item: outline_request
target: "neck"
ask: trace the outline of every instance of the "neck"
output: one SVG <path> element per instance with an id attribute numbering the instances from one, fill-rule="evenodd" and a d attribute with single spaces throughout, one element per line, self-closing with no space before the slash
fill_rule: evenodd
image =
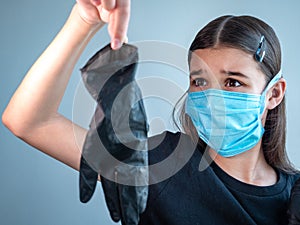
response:
<path id="1" fill-rule="evenodd" d="M 235 156 L 231 157 L 223 157 L 215 152 L 213 149 L 209 149 L 209 153 L 210 157 L 214 160 L 217 165 L 228 174 L 236 179 L 241 181 L 245 183 L 260 186 L 267 186 L 275 184 L 277 181 L 277 177 L 276 173 L 272 167 L 266 162 L 261 145 L 260 141 L 255 147 L 245 152 Z"/>

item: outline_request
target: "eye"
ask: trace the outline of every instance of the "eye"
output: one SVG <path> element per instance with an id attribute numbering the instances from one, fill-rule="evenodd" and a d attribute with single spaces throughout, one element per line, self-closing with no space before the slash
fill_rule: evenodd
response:
<path id="1" fill-rule="evenodd" d="M 239 87 L 243 85 L 242 83 L 237 80 L 230 78 L 231 79 L 227 79 L 225 82 L 225 87 Z"/>
<path id="2" fill-rule="evenodd" d="M 203 78 L 196 78 L 192 80 L 192 84 L 197 87 L 200 87 L 207 86 L 207 81 Z"/>

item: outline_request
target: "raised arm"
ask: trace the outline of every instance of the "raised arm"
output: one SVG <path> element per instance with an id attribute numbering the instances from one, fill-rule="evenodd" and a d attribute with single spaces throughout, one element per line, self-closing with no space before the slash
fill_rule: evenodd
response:
<path id="1" fill-rule="evenodd" d="M 125 39 L 129 17 L 129 1 L 119 1 L 123 3 L 121 4 L 114 0 L 102 1 L 102 4 L 96 1 L 88 0 L 78 0 L 73 9 L 67 21 L 61 30 L 52 42 L 31 68 L 14 94 L 9 103 L 2 116 L 3 123 L 17 136 L 38 149 L 75 169 L 79 169 L 79 165 L 82 146 L 87 131 L 58 113 L 58 109 L 72 71 L 80 55 L 94 34 L 104 25 L 104 21 L 109 23 L 109 31 L 112 41 L 112 47 L 116 48 L 120 47 L 121 43 Z"/>

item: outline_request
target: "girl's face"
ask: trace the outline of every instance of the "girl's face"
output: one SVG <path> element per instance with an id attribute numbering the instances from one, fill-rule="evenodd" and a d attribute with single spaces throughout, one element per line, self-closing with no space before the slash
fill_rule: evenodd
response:
<path id="1" fill-rule="evenodd" d="M 253 56 L 235 48 L 223 47 L 219 48 L 211 48 L 195 50 L 191 58 L 190 67 L 190 85 L 189 92 L 195 92 L 205 90 L 210 88 L 226 90 L 227 91 L 243 92 L 257 94 L 261 94 L 266 84 L 265 76 L 259 68 L 258 63 L 254 60 Z"/>

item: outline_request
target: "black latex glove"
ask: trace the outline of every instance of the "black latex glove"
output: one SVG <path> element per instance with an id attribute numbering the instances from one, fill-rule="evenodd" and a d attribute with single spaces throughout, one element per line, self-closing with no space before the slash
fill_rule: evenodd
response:
<path id="1" fill-rule="evenodd" d="M 141 92 L 134 79 L 138 58 L 137 47 L 126 44 L 118 50 L 112 50 L 108 45 L 95 54 L 82 69 L 82 78 L 87 89 L 92 96 L 97 102 L 97 107 L 84 143 L 81 160 L 80 169 L 80 199 L 83 203 L 89 201 L 93 194 L 97 183 L 98 173 L 101 177 L 101 182 L 105 196 L 105 199 L 112 219 L 116 222 L 121 220 L 123 225 L 136 225 L 139 221 L 139 215 L 145 210 L 148 193 L 148 174 L 147 133 L 148 129 L 145 110 L 141 97 Z"/>
<path id="2" fill-rule="evenodd" d="M 288 225 L 300 225 L 300 179 L 298 179 L 292 189 L 289 206 L 288 209 Z"/>

